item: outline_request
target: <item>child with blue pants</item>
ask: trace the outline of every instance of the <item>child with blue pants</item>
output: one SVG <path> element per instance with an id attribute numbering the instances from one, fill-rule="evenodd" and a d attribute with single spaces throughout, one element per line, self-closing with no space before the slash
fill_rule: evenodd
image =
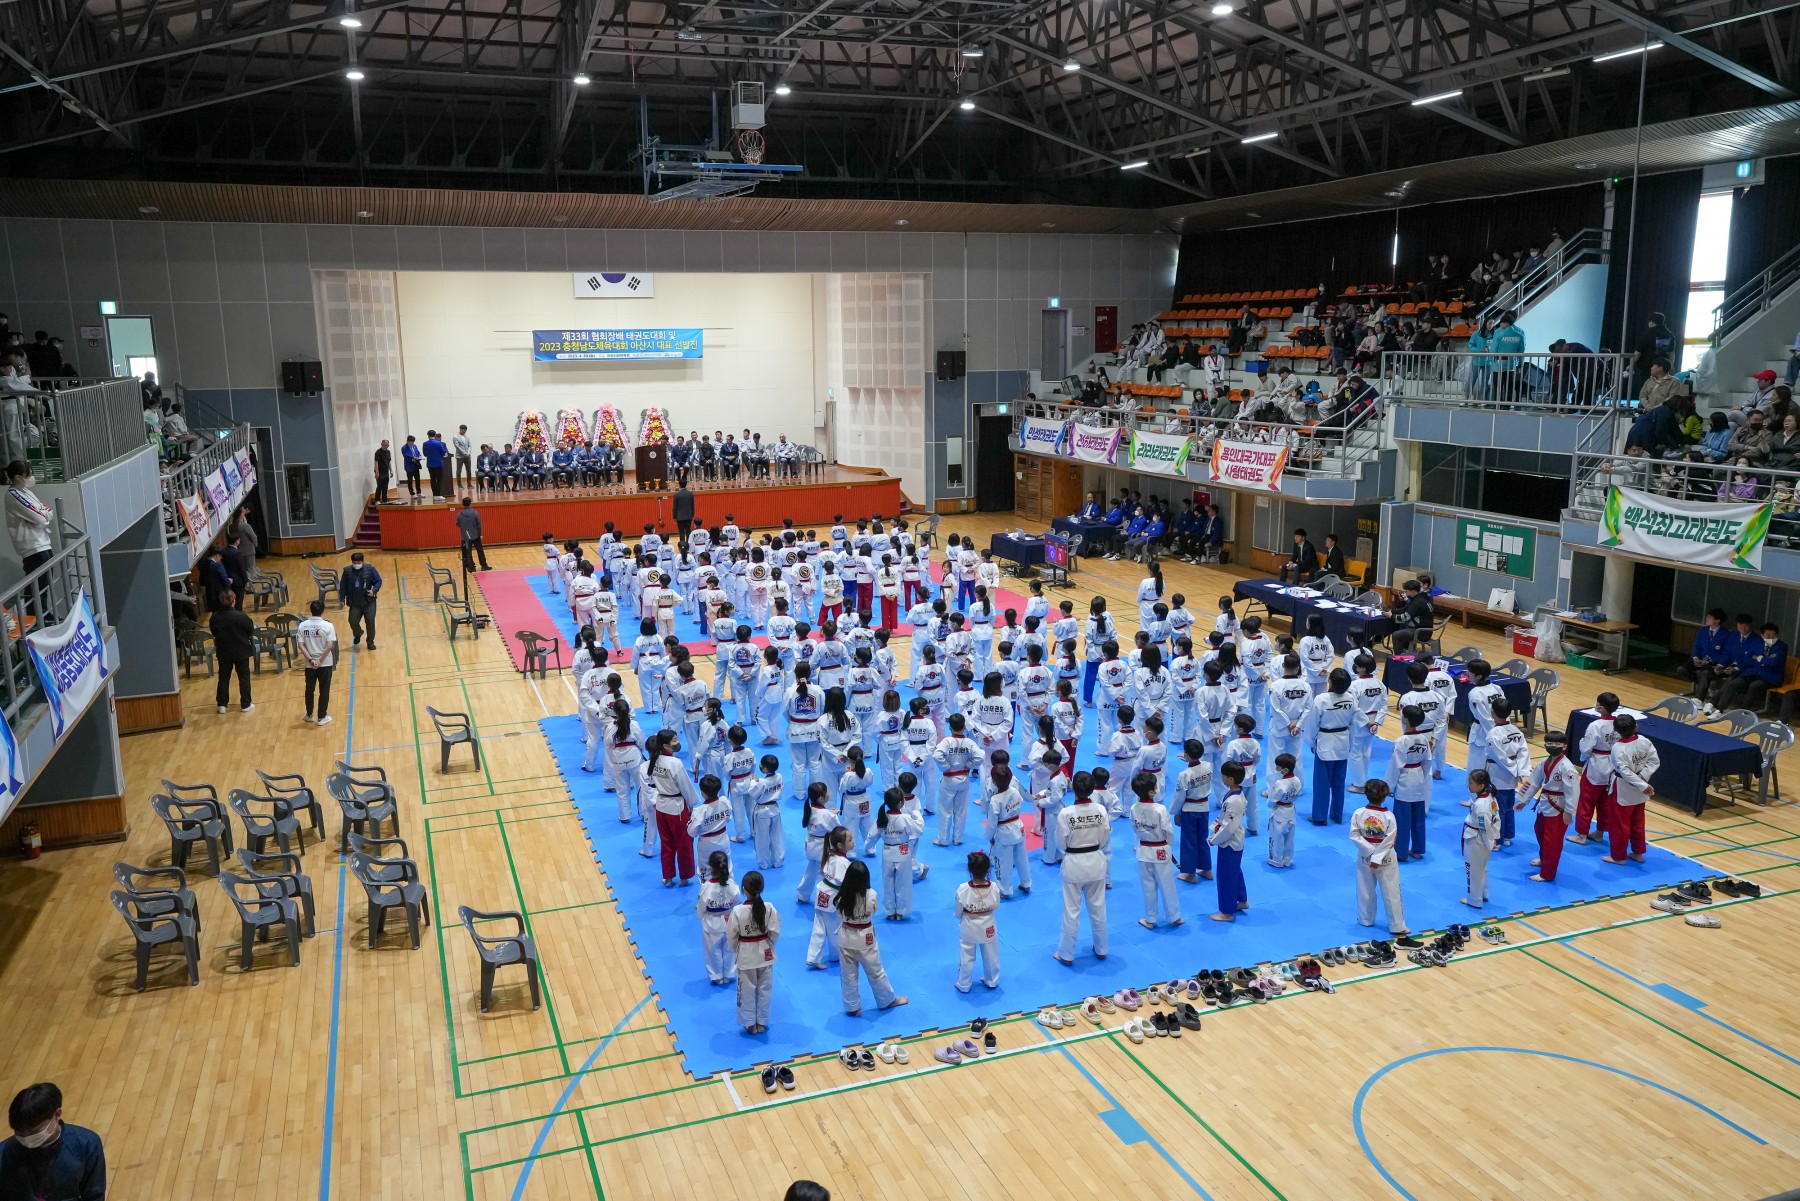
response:
<path id="1" fill-rule="evenodd" d="M 1183 757 L 1188 766 L 1177 775 L 1173 804 L 1179 837 L 1177 879 L 1190 884 L 1201 878 L 1213 878 L 1211 848 L 1208 840 L 1213 770 L 1201 740 L 1189 737 L 1183 744 Z"/>
<path id="2" fill-rule="evenodd" d="M 1209 841 L 1217 851 L 1216 883 L 1219 911 L 1210 915 L 1214 921 L 1234 922 L 1237 914 L 1248 909 L 1247 893 L 1241 865 L 1245 836 L 1244 818 L 1247 802 L 1243 789 L 1244 772 L 1241 764 L 1229 761 L 1220 768 L 1228 789 L 1219 814 L 1211 826 Z"/>

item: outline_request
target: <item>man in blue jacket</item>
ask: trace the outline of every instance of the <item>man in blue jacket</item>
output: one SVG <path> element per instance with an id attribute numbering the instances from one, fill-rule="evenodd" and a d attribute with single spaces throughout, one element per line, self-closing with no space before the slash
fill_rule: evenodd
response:
<path id="1" fill-rule="evenodd" d="M 1765 622 L 1761 628 L 1760 638 L 1742 640 L 1737 649 L 1736 674 L 1721 685 L 1716 698 L 1720 709 L 1740 707 L 1759 710 L 1769 689 L 1782 684 L 1786 669 L 1787 649 L 1774 622 Z"/>
<path id="2" fill-rule="evenodd" d="M 1715 607 L 1704 615 L 1702 627 L 1697 631 L 1691 653 L 1689 673 L 1695 684 L 1691 695 L 1705 704 L 1710 693 L 1719 684 L 1712 668 L 1733 662 L 1735 634 L 1725 627 L 1729 617 L 1724 609 Z"/>
<path id="3" fill-rule="evenodd" d="M 552 454 L 551 459 L 552 487 L 559 489 L 566 486 L 574 486 L 576 482 L 577 456 L 574 450 L 566 446 L 559 446 Z"/>
<path id="4" fill-rule="evenodd" d="M 1164 535 L 1166 524 L 1160 512 L 1149 516 L 1135 534 L 1129 537 L 1129 546 L 1135 550 L 1142 552 L 1145 561 L 1148 562 L 1151 552 L 1150 548 Z"/>
<path id="5" fill-rule="evenodd" d="M 1754 640 L 1753 619 L 1748 613 L 1740 613 L 1735 620 L 1735 631 L 1722 629 L 1710 664 L 1705 671 L 1707 679 L 1704 687 L 1696 684 L 1704 703 L 1709 696 L 1711 702 L 1716 702 L 1723 684 L 1736 675 L 1738 652 L 1741 646 Z M 1717 712 L 1713 703 L 1707 702 L 1707 712 Z"/>
<path id="6" fill-rule="evenodd" d="M 106 1165 L 102 1141 L 94 1131 L 63 1122 L 63 1097 L 57 1085 L 41 1082 L 23 1089 L 12 1100 L 8 1114 L 13 1136 L 0 1143 L 0 1201 L 104 1201 L 106 1190 Z"/>
<path id="7" fill-rule="evenodd" d="M 341 572 L 338 591 L 348 610 L 349 625 L 353 636 L 353 648 L 363 640 L 365 623 L 370 651 L 376 649 L 376 629 L 375 624 L 378 594 L 382 586 L 382 579 L 374 566 L 365 562 L 363 551 L 352 552 L 350 565 Z"/>
<path id="8" fill-rule="evenodd" d="M 1076 516 L 1077 519 L 1086 522 L 1098 521 L 1102 519 L 1103 511 L 1098 492 L 1088 492 L 1086 502 Z"/>
<path id="9" fill-rule="evenodd" d="M 434 428 L 428 431 L 422 450 L 434 501 L 440 498 L 451 500 L 452 489 L 446 467 L 449 451 L 448 446 Z"/>
<path id="10" fill-rule="evenodd" d="M 518 492 L 522 479 L 522 458 L 515 450 L 513 444 L 507 443 L 504 447 L 498 461 L 500 479 L 504 485 L 504 490 Z"/>
<path id="11" fill-rule="evenodd" d="M 533 490 L 542 489 L 547 469 L 547 460 L 543 451 L 534 449 L 524 452 L 521 457 L 521 469 L 525 483 Z"/>

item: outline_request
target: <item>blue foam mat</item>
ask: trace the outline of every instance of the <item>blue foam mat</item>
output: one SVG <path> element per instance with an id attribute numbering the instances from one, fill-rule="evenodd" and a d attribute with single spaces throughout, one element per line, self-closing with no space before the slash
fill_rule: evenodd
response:
<path id="1" fill-rule="evenodd" d="M 803 868 L 797 801 L 784 800 L 785 865 L 766 872 L 768 900 L 780 906 L 783 924 L 767 1034 L 746 1036 L 736 1022 L 734 986 L 712 986 L 704 972 L 693 888 L 663 889 L 658 862 L 640 857 L 641 826 L 618 822 L 616 798 L 604 791 L 600 773 L 583 773 L 580 720 L 555 716 L 540 723 L 648 976 L 657 991 L 688 1069 L 696 1078 L 804 1054 L 830 1054 L 848 1044 L 964 1026 L 973 1018 L 1077 1003 L 1085 996 L 1221 968 L 1280 960 L 1386 934 L 1382 915 L 1373 931 L 1356 923 L 1352 848 L 1345 824 L 1315 827 L 1305 820 L 1311 797 L 1301 798 L 1294 868 L 1268 867 L 1265 837 L 1248 839 L 1243 862 L 1251 910 L 1233 924 L 1207 920 L 1217 906 L 1214 883 L 1177 884 L 1185 925 L 1148 932 L 1136 923 L 1143 910 L 1128 822 L 1114 823 L 1113 888 L 1108 894 L 1109 956 L 1096 960 L 1084 917 L 1073 969 L 1053 959 L 1061 921 L 1060 872 L 1032 856 L 1033 893 L 1003 903 L 998 919 L 1002 980 L 998 989 L 954 990 L 958 954 L 954 897 L 967 851 L 986 847 L 974 809 L 963 847 L 935 848 L 935 817 L 919 850 L 931 876 L 915 885 L 911 920 L 874 925 L 890 980 L 910 1005 L 877 1013 L 864 980 L 862 1017 L 843 1014 L 838 971 L 809 971 L 803 962 L 812 924 L 811 909 L 793 903 Z M 1651 845 L 1645 864 L 1602 865 L 1603 845 L 1568 845 L 1554 883 L 1529 883 L 1535 846 L 1528 811 L 1519 813 L 1518 841 L 1491 857 L 1488 906 L 1478 911 L 1459 903 L 1466 885 L 1460 851 L 1465 774 L 1451 765 L 1428 814 L 1428 857 L 1402 866 L 1402 904 L 1415 932 L 1642 890 L 1714 873 L 1704 865 Z M 755 866 L 750 844 L 732 844 L 736 874 Z M 1095 735 L 1090 727 L 1077 750 L 1077 765 L 1093 764 Z M 1370 772 L 1384 773 L 1390 744 L 1377 742 Z M 1310 781 L 1310 754 L 1300 773 Z M 1350 794 L 1345 817 L 1360 802 Z M 656 718 L 639 714 L 650 730 Z"/>

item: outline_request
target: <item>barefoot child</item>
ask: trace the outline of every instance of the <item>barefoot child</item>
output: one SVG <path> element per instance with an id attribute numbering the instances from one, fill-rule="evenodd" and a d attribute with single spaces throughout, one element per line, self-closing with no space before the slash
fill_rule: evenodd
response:
<path id="1" fill-rule="evenodd" d="M 686 825 L 687 834 L 694 840 L 694 854 L 697 862 L 710 863 L 714 853 L 725 853 L 729 872 L 729 825 L 731 814 L 731 801 L 722 794 L 722 786 L 719 777 L 709 774 L 699 778 L 698 786 L 703 803 L 690 811 Z"/>
<path id="2" fill-rule="evenodd" d="M 1254 718 L 1245 713 L 1239 713 L 1232 721 L 1237 735 L 1223 747 L 1222 757 L 1225 762 L 1239 764 L 1243 769 L 1242 786 L 1246 802 L 1246 833 L 1256 836 L 1260 831 L 1257 783 L 1258 769 L 1262 755 L 1262 747 L 1255 737 L 1256 726 Z"/>
<path id="3" fill-rule="evenodd" d="M 1364 790 L 1364 804 L 1353 814 L 1350 824 L 1350 836 L 1358 856 L 1356 866 L 1358 921 L 1362 926 L 1373 926 L 1375 918 L 1377 888 L 1386 912 L 1390 933 L 1397 938 L 1407 935 L 1400 894 L 1400 879 L 1395 851 L 1396 821 L 1385 805 L 1389 789 L 1385 780 L 1367 781 Z"/>
<path id="4" fill-rule="evenodd" d="M 871 885 L 868 864 L 861 860 L 849 861 L 835 896 L 835 910 L 839 919 L 836 937 L 843 1005 L 847 1016 L 860 1016 L 862 1009 L 859 972 L 867 975 L 878 1010 L 885 1010 L 908 1004 L 908 998 L 895 992 L 884 969 L 872 923 L 879 906 L 879 894 Z"/>
<path id="5" fill-rule="evenodd" d="M 1153 774 L 1140 771 L 1130 781 L 1136 801 L 1131 807 L 1130 818 L 1137 841 L 1136 857 L 1146 915 L 1138 921 L 1144 928 L 1154 930 L 1157 925 L 1159 895 L 1162 909 L 1172 927 L 1183 924 L 1173 878 L 1173 864 L 1169 849 L 1173 832 L 1168 811 L 1158 798 L 1160 782 Z"/>
<path id="6" fill-rule="evenodd" d="M 1213 782 L 1213 769 L 1200 738 L 1190 737 L 1183 743 L 1183 758 L 1187 766 L 1177 776 L 1174 801 L 1175 817 L 1180 836 L 1178 880 L 1192 885 L 1202 878 L 1212 879 L 1210 844 L 1207 840 Z"/>
<path id="7" fill-rule="evenodd" d="M 1616 780 L 1611 801 L 1610 852 L 1602 861 L 1616 864 L 1628 857 L 1634 862 L 1643 862 L 1647 848 L 1644 813 L 1646 799 L 1657 794 L 1651 780 L 1660 766 L 1659 754 L 1651 742 L 1637 733 L 1636 719 L 1629 715 L 1620 715 L 1615 722 L 1618 738 L 1613 755 Z"/>
<path id="8" fill-rule="evenodd" d="M 1395 856 L 1397 862 L 1423 858 L 1425 847 L 1425 820 L 1432 787 L 1432 772 L 1435 740 L 1423 708 L 1417 704 L 1406 704 L 1401 709 L 1403 732 L 1394 742 L 1386 779 L 1393 796 L 1397 832 Z M 1414 663 L 1415 670 L 1423 665 Z"/>
<path id="9" fill-rule="evenodd" d="M 1487 771 L 1479 769 L 1468 773 L 1468 788 L 1472 798 L 1462 833 L 1462 844 L 1465 861 L 1467 891 L 1461 901 L 1465 904 L 1479 909 L 1488 900 L 1487 871 L 1489 857 L 1499 841 L 1500 826 L 1499 805 Z"/>
<path id="10" fill-rule="evenodd" d="M 1268 861 L 1271 867 L 1286 868 L 1293 866 L 1296 820 L 1296 802 L 1302 791 L 1303 785 L 1296 773 L 1296 760 L 1294 754 L 1283 752 L 1275 757 L 1276 778 L 1272 781 L 1268 791 L 1270 804 Z"/>
<path id="11" fill-rule="evenodd" d="M 767 1031 L 776 943 L 780 932 L 779 912 L 763 900 L 764 879 L 759 871 L 751 871 L 746 874 L 741 884 L 744 900 L 731 911 L 726 923 L 727 948 L 734 954 L 738 985 L 737 1014 L 740 1025 L 748 1034 L 757 1035 Z"/>
<path id="12" fill-rule="evenodd" d="M 747 783 L 745 791 L 751 814 L 751 829 L 758 866 L 767 869 L 780 868 L 785 860 L 785 846 L 780 823 L 780 806 L 784 785 L 779 769 L 781 763 L 773 754 L 764 754 L 759 763 L 762 775 Z"/>
<path id="13" fill-rule="evenodd" d="M 737 975 L 737 968 L 727 934 L 729 917 L 741 899 L 738 887 L 731 879 L 729 857 L 725 852 L 714 850 L 707 859 L 707 879 L 700 889 L 695 908 L 700 918 L 704 961 L 709 978 L 714 985 L 733 983 Z"/>
<path id="14" fill-rule="evenodd" d="M 978 949 L 982 959 L 982 982 L 989 989 L 997 987 L 1000 974 L 996 936 L 995 916 L 1000 899 L 989 878 L 991 861 L 985 853 L 976 850 L 967 856 L 968 881 L 957 888 L 956 899 L 959 921 L 960 957 L 958 975 L 955 986 L 960 993 L 969 993 L 973 985 L 975 960 Z"/>
<path id="15" fill-rule="evenodd" d="M 1515 831 L 1515 794 L 1519 782 L 1529 776 L 1531 768 L 1530 750 L 1523 731 L 1511 723 L 1511 706 L 1504 697 L 1496 697 L 1489 707 L 1495 721 L 1488 732 L 1487 769 L 1495 790 L 1499 814 L 1499 846 L 1511 846 Z"/>
<path id="16" fill-rule="evenodd" d="M 1578 769 L 1568 760 L 1566 735 L 1561 731 L 1549 731 L 1544 739 L 1548 756 L 1534 768 L 1529 779 L 1520 791 L 1516 807 L 1522 809 L 1535 801 L 1535 817 L 1534 828 L 1539 850 L 1531 864 L 1540 871 L 1528 878 L 1536 883 L 1555 880 L 1567 827 L 1573 821 L 1577 800 L 1580 779 Z"/>
<path id="17" fill-rule="evenodd" d="M 1010 899 L 1015 890 L 1028 894 L 1031 890 L 1031 875 L 1022 819 L 1024 797 L 1014 781 L 1010 766 L 996 764 L 991 770 L 989 785 L 991 791 L 987 801 L 990 841 L 990 857 L 995 867 L 996 882 L 1002 899 Z"/>
<path id="18" fill-rule="evenodd" d="M 898 786 L 887 788 L 876 824 L 882 847 L 882 886 L 886 899 L 886 920 L 901 921 L 908 917 L 911 909 L 916 847 L 924 828 L 923 815 L 907 810 L 903 791 Z"/>
<path id="19" fill-rule="evenodd" d="M 1244 790 L 1245 771 L 1243 765 L 1229 760 L 1219 769 L 1227 790 L 1217 817 L 1212 823 L 1209 842 L 1217 851 L 1216 883 L 1219 911 L 1211 915 L 1214 921 L 1234 922 L 1238 912 L 1249 909 L 1241 865 L 1245 834 L 1244 817 L 1248 803 Z"/>

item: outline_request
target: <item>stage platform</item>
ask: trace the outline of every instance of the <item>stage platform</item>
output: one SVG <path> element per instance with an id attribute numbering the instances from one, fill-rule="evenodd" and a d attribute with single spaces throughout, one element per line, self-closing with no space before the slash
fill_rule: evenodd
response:
<path id="1" fill-rule="evenodd" d="M 801 478 L 709 483 L 691 480 L 698 523 L 721 526 L 730 513 L 740 526 L 759 529 L 779 526 L 785 517 L 812 528 L 829 527 L 834 516 L 899 515 L 902 502 L 899 479 L 878 469 L 829 465 Z M 623 486 L 474 494 L 482 519 L 485 544 L 537 543 L 548 530 L 560 541 L 575 537 L 592 543 L 609 520 L 629 535 L 640 534 L 645 523 L 657 524 L 665 533 L 675 529 L 671 511 L 673 491 L 637 491 L 633 474 L 628 472 Z M 378 505 L 381 548 L 391 550 L 454 548 L 461 544 L 453 516 L 459 505 L 440 502 Z"/>

